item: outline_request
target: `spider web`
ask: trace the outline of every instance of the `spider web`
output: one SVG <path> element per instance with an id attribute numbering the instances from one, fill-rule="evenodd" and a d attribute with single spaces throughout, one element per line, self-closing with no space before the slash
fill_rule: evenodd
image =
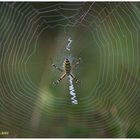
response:
<path id="1" fill-rule="evenodd" d="M 0 84 L 1 88 L 0 97 L 0 131 L 9 131 L 9 137 L 51 137 L 58 134 L 58 137 L 66 137 L 61 133 L 56 133 L 59 128 L 54 125 L 54 132 L 49 133 L 51 125 L 57 123 L 62 127 L 58 122 L 65 123 L 59 118 L 72 118 L 76 125 L 83 123 L 82 127 L 88 129 L 92 137 L 111 137 L 112 135 L 116 137 L 125 137 L 129 132 L 129 128 L 135 128 L 131 136 L 136 137 L 139 132 L 140 121 L 139 102 L 139 69 L 140 65 L 139 60 L 139 33 L 140 29 L 139 24 L 140 16 L 139 3 L 119 3 L 75 2 L 64 2 L 52 3 L 48 2 L 36 3 L 16 3 L 0 2 L 0 38 Z M 71 36 L 73 41 L 72 52 L 74 57 L 81 51 L 83 55 L 83 63 L 79 71 L 79 77 L 82 81 L 83 85 L 81 89 L 77 89 L 78 95 L 78 105 L 75 109 L 71 107 L 70 98 L 63 94 L 68 92 L 68 86 L 64 84 L 63 89 L 58 86 L 58 93 L 64 93 L 57 95 L 55 89 L 51 89 L 49 83 L 53 79 L 49 76 L 55 74 L 50 72 L 49 66 L 43 71 L 40 70 L 45 62 L 38 53 L 42 53 L 44 58 L 46 52 L 46 62 L 49 62 L 49 56 L 54 56 L 53 60 L 59 64 L 63 62 L 65 55 L 64 49 L 67 44 L 67 39 Z M 44 49 L 39 44 L 44 33 L 49 45 Z M 113 130 L 109 133 L 110 128 L 114 123 L 119 130 L 115 132 Z M 47 80 L 45 88 L 43 78 Z M 56 52 L 49 51 L 51 47 Z M 53 40 L 52 37 L 56 38 L 57 34 L 59 37 Z M 42 59 L 43 64 L 39 63 Z M 35 77 L 34 73 L 39 76 Z M 41 49 L 47 52 L 40 51 Z M 38 73 L 34 71 L 40 71 Z"/>

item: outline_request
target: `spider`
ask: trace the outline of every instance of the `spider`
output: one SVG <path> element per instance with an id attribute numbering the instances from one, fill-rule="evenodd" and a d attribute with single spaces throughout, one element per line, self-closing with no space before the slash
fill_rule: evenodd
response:
<path id="1" fill-rule="evenodd" d="M 71 76 L 73 79 L 74 81 L 75 79 L 76 83 L 79 83 L 79 80 L 73 75 L 71 71 L 72 69 L 71 68 L 71 64 L 69 59 L 67 57 L 64 61 L 63 65 L 63 69 L 62 69 L 58 67 L 54 64 L 52 64 L 53 67 L 61 72 L 64 72 L 64 74 L 62 74 L 62 75 L 57 81 L 52 84 L 55 84 L 56 85 L 60 83 L 60 81 L 62 81 L 63 80 L 65 76 Z M 75 67 L 79 65 L 81 60 L 81 59 L 80 57 L 74 66 Z"/>

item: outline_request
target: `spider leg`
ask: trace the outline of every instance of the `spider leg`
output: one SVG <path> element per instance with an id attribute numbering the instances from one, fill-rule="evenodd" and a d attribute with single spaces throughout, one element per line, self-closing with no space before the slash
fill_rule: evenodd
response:
<path id="1" fill-rule="evenodd" d="M 66 73 L 65 73 L 55 82 L 52 83 L 55 85 L 59 84 L 62 79 L 63 81 L 63 79 L 66 75 Z"/>
<path id="2" fill-rule="evenodd" d="M 74 80 L 75 80 L 77 84 L 80 82 L 74 75 L 70 73 L 70 75 L 73 79 Z"/>
<path id="3" fill-rule="evenodd" d="M 76 61 L 72 63 L 74 63 L 73 66 L 74 70 L 78 65 L 79 67 L 79 65 L 81 62 L 81 57 L 78 58 L 74 60 Z"/>
<path id="4" fill-rule="evenodd" d="M 61 72 L 63 72 L 63 70 L 55 65 L 56 64 L 52 64 L 53 67 Z"/>

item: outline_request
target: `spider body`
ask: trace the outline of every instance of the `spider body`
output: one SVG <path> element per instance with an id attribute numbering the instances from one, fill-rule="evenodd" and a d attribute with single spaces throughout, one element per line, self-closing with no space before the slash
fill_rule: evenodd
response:
<path id="1" fill-rule="evenodd" d="M 71 65 L 69 60 L 67 59 L 65 59 L 64 64 L 64 70 L 67 76 L 69 76 L 71 72 Z"/>

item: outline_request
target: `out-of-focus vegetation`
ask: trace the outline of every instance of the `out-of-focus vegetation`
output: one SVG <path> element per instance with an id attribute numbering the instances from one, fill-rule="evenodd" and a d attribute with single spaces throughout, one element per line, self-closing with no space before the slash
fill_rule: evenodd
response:
<path id="1" fill-rule="evenodd" d="M 0 123 L 0 134 L 4 131 L 8 131 L 9 135 L 0 135 L 0 137 L 47 137 L 96 138 L 111 137 L 115 138 L 130 137 L 140 137 L 140 103 L 139 85 L 140 81 L 139 72 L 140 65 L 139 60 L 139 35 L 139 18 L 140 14 L 139 3 L 104 3 L 94 3 L 90 9 L 89 8 L 92 3 L 32 3 L 1 3 L 0 6 L 7 10 L 1 11 L 0 15 L 6 15 L 0 19 L 3 29 L 0 33 L 1 36 L 4 33 L 1 45 L 1 75 Z M 80 87 L 74 84 L 78 101 L 78 105 L 72 105 L 68 85 L 68 78 L 66 77 L 59 85 L 55 87 L 51 84 L 60 77 L 62 74 L 51 66 L 54 62 L 57 66 L 62 67 L 63 62 L 68 53 L 64 51 L 68 43 L 69 36 L 73 41 L 71 45 L 71 54 L 74 59 L 80 56 L 82 60 L 79 66 L 73 70 L 74 75 L 81 81 Z M 11 24 L 7 21 L 11 17 L 17 16 L 19 10 L 24 19 L 11 19 Z M 76 14 L 75 9 L 80 9 L 78 14 L 68 21 L 67 17 Z M 78 21 L 76 25 L 72 25 L 85 13 L 87 13 L 83 20 Z M 14 36 L 9 32 L 14 31 Z M 60 17 L 65 20 L 59 21 Z M 17 25 L 22 25 L 21 27 Z"/>

